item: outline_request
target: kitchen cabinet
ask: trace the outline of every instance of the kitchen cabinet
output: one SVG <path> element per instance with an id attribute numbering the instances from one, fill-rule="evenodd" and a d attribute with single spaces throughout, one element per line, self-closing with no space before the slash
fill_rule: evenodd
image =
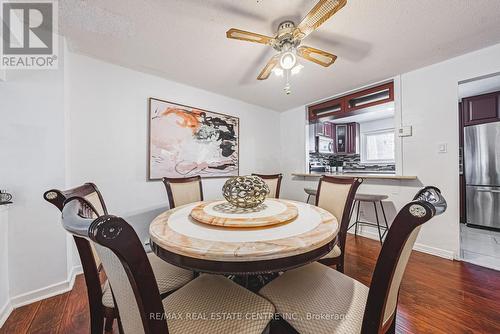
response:
<path id="1" fill-rule="evenodd" d="M 333 138 L 333 132 L 332 127 L 333 129 L 333 124 L 329 122 L 324 122 L 324 135 L 328 137 Z"/>
<path id="2" fill-rule="evenodd" d="M 500 121 L 500 92 L 496 92 L 494 93 L 484 94 L 482 95 L 465 98 L 462 100 L 464 123 L 465 126 L 481 124 L 491 122 Z"/>
<path id="3" fill-rule="evenodd" d="M 339 154 L 357 154 L 359 151 L 359 123 L 348 123 L 346 124 L 335 124 L 335 152 Z"/>
<path id="4" fill-rule="evenodd" d="M 347 147 L 346 143 L 347 139 L 347 125 L 345 124 L 337 124 L 336 127 L 335 152 L 341 154 L 347 154 Z"/>
<path id="5" fill-rule="evenodd" d="M 366 108 L 377 105 L 389 102 L 394 100 L 394 90 L 393 83 L 391 82 L 386 84 L 385 84 L 351 94 L 346 97 L 346 111 L 351 112 L 359 109 Z"/>
<path id="6" fill-rule="evenodd" d="M 308 106 L 308 116 L 309 122 L 315 122 L 322 118 L 327 117 L 335 119 L 356 115 L 364 112 L 362 109 L 394 101 L 394 85 L 392 81 L 381 85 L 336 98 Z"/>
<path id="7" fill-rule="evenodd" d="M 343 98 L 339 98 L 327 101 L 314 105 L 308 107 L 308 113 L 309 121 L 313 121 L 323 117 L 327 117 L 343 112 L 346 108 L 345 104 L 346 100 L 342 97 Z"/>
<path id="8" fill-rule="evenodd" d="M 355 154 L 359 152 L 359 123 L 350 123 L 348 124 L 347 125 L 347 153 L 350 154 Z"/>
<path id="9" fill-rule="evenodd" d="M 324 123 L 320 122 L 316 122 L 318 123 L 315 123 L 315 135 L 325 135 L 325 128 Z"/>

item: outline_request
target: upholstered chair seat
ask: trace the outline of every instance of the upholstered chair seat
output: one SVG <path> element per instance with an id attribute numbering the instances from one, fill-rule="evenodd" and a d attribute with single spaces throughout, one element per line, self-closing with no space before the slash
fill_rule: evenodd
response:
<path id="1" fill-rule="evenodd" d="M 337 271 L 316 262 L 285 273 L 265 286 L 260 292 L 262 296 L 272 301 L 276 308 L 277 313 L 285 315 L 297 315 L 285 318 L 287 322 L 300 333 L 323 334 L 355 334 L 361 332 L 362 321 L 368 295 L 369 288 L 361 283 Z"/>
<path id="2" fill-rule="evenodd" d="M 195 314 L 203 319 L 185 319 L 185 317 L 172 317 L 168 319 L 167 325 L 170 333 L 178 334 L 191 333 L 217 334 L 221 333 L 258 334 L 263 333 L 275 311 L 274 306 L 268 301 L 222 276 L 210 275 L 201 275 L 163 300 L 163 304 L 167 314 Z M 228 316 L 225 318 L 218 318 L 221 316 Z"/>
<path id="3" fill-rule="evenodd" d="M 341 256 L 342 252 L 339 246 L 337 245 L 335 245 L 333 249 L 326 255 L 323 257 L 321 258 L 324 259 L 335 258 L 339 258 Z"/>
<path id="4" fill-rule="evenodd" d="M 188 283 L 194 278 L 193 272 L 188 270 L 183 269 L 165 262 L 153 253 L 148 253 L 147 256 L 151 265 L 152 269 L 154 273 L 160 294 L 164 296 L 178 289 Z M 110 308 L 114 308 L 114 303 L 111 289 L 107 280 L 103 287 L 103 292 L 102 301 L 103 305 Z"/>

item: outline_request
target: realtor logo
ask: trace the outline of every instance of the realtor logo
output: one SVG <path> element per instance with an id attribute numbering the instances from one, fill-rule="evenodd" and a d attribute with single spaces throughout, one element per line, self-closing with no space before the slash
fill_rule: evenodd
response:
<path id="1" fill-rule="evenodd" d="M 1 1 L 2 34 L 1 57 L 0 68 L 7 69 L 53 69 L 57 68 L 58 37 L 56 33 L 57 23 L 57 3 L 54 1 L 41 0 L 37 1 Z"/>

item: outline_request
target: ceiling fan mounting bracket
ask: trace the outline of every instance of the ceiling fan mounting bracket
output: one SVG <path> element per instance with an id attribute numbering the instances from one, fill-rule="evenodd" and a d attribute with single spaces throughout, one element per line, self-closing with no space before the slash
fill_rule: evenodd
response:
<path id="1" fill-rule="evenodd" d="M 296 47 L 300 44 L 300 40 L 294 38 L 293 34 L 296 26 L 294 22 L 287 20 L 279 24 L 277 34 L 272 45 L 274 49 L 280 52 L 288 50 L 291 48 Z"/>

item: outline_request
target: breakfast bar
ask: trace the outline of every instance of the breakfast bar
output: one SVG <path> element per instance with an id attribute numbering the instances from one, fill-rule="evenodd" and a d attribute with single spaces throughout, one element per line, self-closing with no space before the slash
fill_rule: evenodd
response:
<path id="1" fill-rule="evenodd" d="M 391 180 L 397 180 L 410 181 L 417 180 L 417 176 L 411 176 L 391 174 L 377 173 L 293 173 L 291 174 L 293 177 L 312 178 L 318 178 L 324 175 L 326 176 L 330 176 L 342 178 L 348 178 L 357 177 L 365 179 Z"/>

